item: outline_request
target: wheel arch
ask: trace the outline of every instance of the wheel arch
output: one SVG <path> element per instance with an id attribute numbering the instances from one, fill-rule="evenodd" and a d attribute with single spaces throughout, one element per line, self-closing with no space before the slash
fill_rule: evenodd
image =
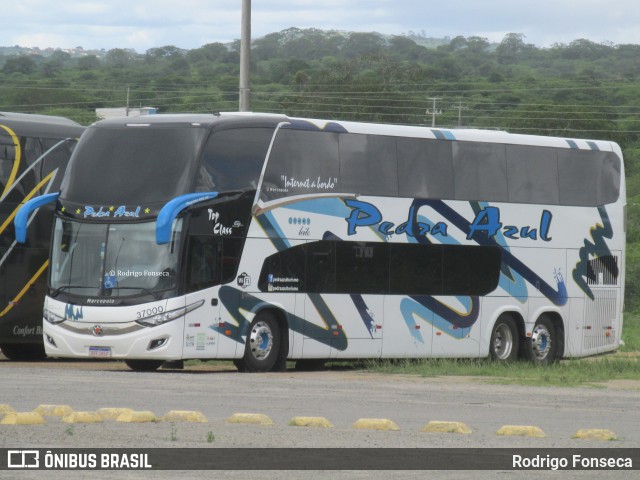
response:
<path id="1" fill-rule="evenodd" d="M 511 306 L 505 306 L 504 308 L 500 309 L 495 312 L 491 321 L 486 330 L 487 333 L 482 336 L 486 338 L 486 356 L 489 355 L 491 332 L 492 333 L 498 321 L 505 317 L 510 317 L 516 325 L 518 333 L 519 347 L 521 347 L 526 337 L 526 327 L 523 313 L 519 308 L 515 308 Z"/>
<path id="2" fill-rule="evenodd" d="M 517 309 L 511 308 L 504 308 L 497 312 L 491 322 L 490 326 L 487 330 L 489 333 L 489 337 L 487 345 L 487 357 L 491 356 L 492 345 L 491 344 L 493 332 L 499 322 L 504 319 L 507 318 L 511 319 L 515 325 L 517 332 L 516 344 L 517 352 L 517 356 L 520 357 L 522 353 L 522 349 L 526 337 L 525 333 L 526 331 L 524 318 L 522 312 Z"/>

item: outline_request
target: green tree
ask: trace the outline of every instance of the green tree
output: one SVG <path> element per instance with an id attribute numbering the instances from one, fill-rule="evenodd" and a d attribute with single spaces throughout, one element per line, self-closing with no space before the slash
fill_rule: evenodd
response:
<path id="1" fill-rule="evenodd" d="M 25 55 L 19 55 L 21 56 L 11 57 L 7 59 L 1 71 L 6 74 L 20 73 L 21 74 L 27 75 L 31 74 L 35 72 L 37 67 L 36 62 L 32 58 Z"/>

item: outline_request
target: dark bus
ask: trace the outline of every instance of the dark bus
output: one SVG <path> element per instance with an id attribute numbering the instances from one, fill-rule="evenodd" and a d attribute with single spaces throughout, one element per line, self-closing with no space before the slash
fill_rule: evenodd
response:
<path id="1" fill-rule="evenodd" d="M 53 208 L 45 206 L 31 216 L 29 233 L 26 244 L 16 244 L 13 220 L 20 206 L 31 198 L 58 190 L 71 153 L 84 129 L 81 125 L 62 117 L 16 113 L 0 112 L 0 349 L 6 357 L 14 360 L 44 358 L 42 334 L 42 305 L 46 293 L 47 273 L 53 214 Z"/>

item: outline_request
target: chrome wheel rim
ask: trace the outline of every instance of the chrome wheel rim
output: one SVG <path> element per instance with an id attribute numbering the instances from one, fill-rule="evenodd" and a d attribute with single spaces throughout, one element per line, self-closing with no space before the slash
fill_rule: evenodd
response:
<path id="1" fill-rule="evenodd" d="M 496 330 L 493 342 L 493 351 L 497 359 L 501 360 L 505 360 L 510 357 L 513 347 L 513 335 L 511 329 L 505 324 L 500 324 Z"/>
<path id="2" fill-rule="evenodd" d="M 532 346 L 533 352 L 535 359 L 540 360 L 544 360 L 548 355 L 551 349 L 551 335 L 549 330 L 543 325 L 537 325 L 534 329 L 532 333 Z"/>
<path id="3" fill-rule="evenodd" d="M 253 357 L 258 360 L 263 360 L 270 355 L 273 345 L 273 334 L 268 324 L 263 321 L 258 321 L 251 329 L 249 341 L 250 349 Z"/>

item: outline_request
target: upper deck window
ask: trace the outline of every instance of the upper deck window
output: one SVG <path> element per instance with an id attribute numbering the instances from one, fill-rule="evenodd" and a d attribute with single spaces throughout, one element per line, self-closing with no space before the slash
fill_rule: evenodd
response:
<path id="1" fill-rule="evenodd" d="M 75 151 L 62 186 L 62 197 L 73 202 L 108 205 L 114 202 L 121 204 L 142 204 L 163 203 L 172 198 L 190 191 L 195 165 L 204 139 L 208 132 L 207 128 L 155 126 L 151 127 L 91 128 L 85 132 Z"/>
<path id="2" fill-rule="evenodd" d="M 268 200 L 290 196 L 321 193 L 338 193 L 342 191 L 339 183 L 340 171 L 338 141 L 338 133 L 307 131 L 290 129 L 279 130 L 273 145 L 262 189 L 263 197 Z"/>
<path id="3" fill-rule="evenodd" d="M 213 134 L 208 141 L 203 154 L 203 160 L 196 181 L 196 191 L 211 191 L 224 192 L 256 189 L 271 139 L 273 135 L 273 128 L 233 128 L 219 131 Z"/>
<path id="4" fill-rule="evenodd" d="M 277 133 L 267 165 L 261 196 L 266 201 L 299 195 L 325 193 L 472 201 L 579 206 L 597 206 L 616 202 L 620 195 L 621 183 L 621 159 L 613 152 L 594 150 L 500 143 L 431 139 L 288 129 L 282 129 Z"/>

